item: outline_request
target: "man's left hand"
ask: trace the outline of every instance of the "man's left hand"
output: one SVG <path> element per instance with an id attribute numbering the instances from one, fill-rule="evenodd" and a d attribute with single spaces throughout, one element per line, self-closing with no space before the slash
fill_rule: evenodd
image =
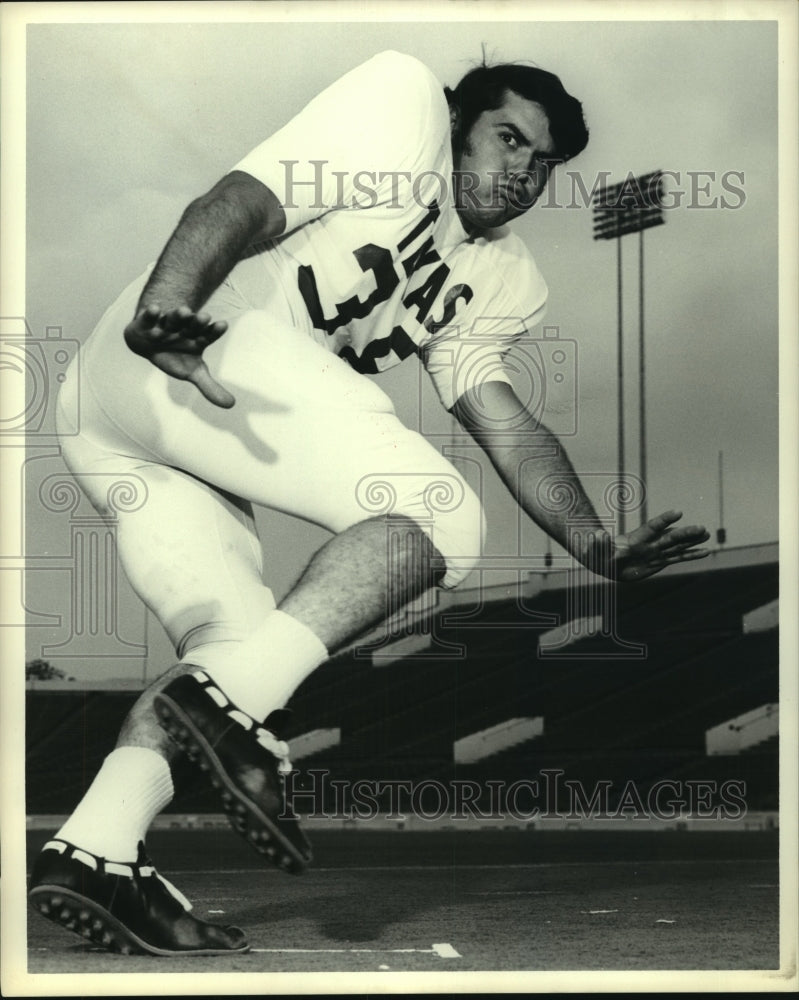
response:
<path id="1" fill-rule="evenodd" d="M 710 538 L 709 532 L 702 526 L 671 527 L 682 518 L 682 512 L 670 510 L 652 518 L 633 531 L 619 536 L 612 540 L 609 548 L 600 557 L 603 566 L 596 566 L 596 571 L 619 581 L 629 582 L 642 580 L 659 572 L 669 565 L 704 558 L 710 554 L 708 549 L 697 548 Z"/>

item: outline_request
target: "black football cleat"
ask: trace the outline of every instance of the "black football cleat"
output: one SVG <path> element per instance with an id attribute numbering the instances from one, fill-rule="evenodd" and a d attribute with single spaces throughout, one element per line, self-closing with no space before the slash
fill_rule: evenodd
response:
<path id="1" fill-rule="evenodd" d="M 54 839 L 45 844 L 35 863 L 30 881 L 28 899 L 39 913 L 97 945 L 124 954 L 219 956 L 247 952 L 249 945 L 240 929 L 232 926 L 224 927 L 200 920 L 190 914 L 191 905 L 173 885 L 157 873 L 140 844 L 138 863 L 119 863 L 100 858 L 65 841 Z"/>
<path id="2" fill-rule="evenodd" d="M 211 782 L 218 791 L 232 825 L 260 854 L 277 867 L 292 874 L 303 874 L 312 858 L 310 844 L 301 829 L 297 817 L 285 802 L 284 775 L 292 770 L 288 757 L 289 746 L 264 726 L 279 714 L 274 712 L 263 726 L 231 702 L 206 673 L 198 671 L 177 678 L 155 696 L 155 707 L 161 725 L 171 737 L 202 770 L 207 772 Z"/>

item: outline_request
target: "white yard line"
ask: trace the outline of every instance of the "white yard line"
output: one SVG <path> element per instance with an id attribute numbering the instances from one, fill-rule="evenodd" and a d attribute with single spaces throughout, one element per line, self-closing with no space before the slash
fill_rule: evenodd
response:
<path id="1" fill-rule="evenodd" d="M 389 948 L 383 949 L 363 948 L 251 948 L 249 953 L 299 954 L 425 954 L 435 955 L 440 958 L 459 958 L 463 957 L 450 943 L 434 943 L 430 949 L 412 948 Z M 31 952 L 50 952 L 54 950 L 51 946 L 30 947 Z M 106 949 L 94 946 L 84 950 L 94 953 L 112 954 Z"/>
<path id="2" fill-rule="evenodd" d="M 263 948 L 251 948 L 249 953 L 312 954 L 431 954 L 443 958 L 462 958 L 461 954 L 449 943 L 436 943 L 430 949 L 410 948 Z"/>
<path id="3" fill-rule="evenodd" d="M 429 871 L 476 870 L 528 870 L 561 867 L 622 866 L 665 865 L 701 865 L 705 864 L 728 865 L 775 863 L 776 859 L 718 859 L 714 858 L 698 859 L 653 859 L 643 860 L 631 857 L 631 859 L 614 861 L 602 860 L 592 861 L 588 860 L 574 861 L 497 864 L 403 865 L 312 866 L 307 873 L 325 872 Z M 242 869 L 171 869 L 169 874 L 173 876 L 198 875 L 202 876 L 251 874 L 259 872 L 271 874 L 275 870 L 270 867 L 254 867 Z"/>

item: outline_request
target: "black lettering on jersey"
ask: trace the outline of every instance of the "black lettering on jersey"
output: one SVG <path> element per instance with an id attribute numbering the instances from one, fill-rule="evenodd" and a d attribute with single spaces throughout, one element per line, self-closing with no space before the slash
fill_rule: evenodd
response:
<path id="1" fill-rule="evenodd" d="M 352 368 L 360 373 L 369 374 L 377 374 L 380 370 L 377 363 L 377 359 L 386 357 L 392 351 L 401 361 L 415 353 L 419 354 L 419 347 L 404 330 L 401 326 L 396 326 L 388 337 L 373 341 L 368 344 L 361 355 L 357 355 L 352 347 L 345 347 L 339 352 L 339 356 L 348 362 Z"/>
<path id="2" fill-rule="evenodd" d="M 409 277 L 420 268 L 440 261 L 440 256 L 435 249 L 433 245 L 433 239 L 431 235 L 422 246 L 412 253 L 409 257 L 402 261 L 402 265 L 408 278 Z"/>
<path id="3" fill-rule="evenodd" d="M 329 320 L 325 319 L 312 266 L 301 265 L 298 269 L 298 287 L 304 301 L 314 327 L 325 331 L 328 335 L 332 335 L 339 327 L 347 325 L 354 319 L 363 319 L 379 304 L 389 298 L 399 284 L 399 280 L 394 267 L 391 253 L 384 248 L 371 244 L 366 244 L 353 252 L 363 272 L 373 271 L 377 286 L 364 302 L 354 296 L 336 306 L 336 316 Z"/>
<path id="4" fill-rule="evenodd" d="M 398 251 L 401 252 L 407 248 L 425 229 L 434 224 L 440 215 L 440 209 L 435 199 L 427 208 L 427 213 L 414 228 L 410 233 L 408 233 L 398 245 Z"/>
<path id="5" fill-rule="evenodd" d="M 327 329 L 313 269 L 310 265 L 299 265 L 298 270 L 298 287 L 306 306 L 310 318 L 314 327 L 323 330 Z"/>
<path id="6" fill-rule="evenodd" d="M 362 302 L 356 297 L 352 297 L 337 307 L 339 314 L 335 328 L 347 324 L 353 319 L 365 318 L 379 303 L 388 300 L 399 283 L 399 279 L 394 268 L 392 254 L 384 248 L 372 244 L 368 244 L 355 250 L 354 254 L 362 270 L 366 272 L 371 270 L 374 274 L 376 282 L 376 289 Z"/>
<path id="7" fill-rule="evenodd" d="M 450 269 L 443 262 L 437 269 L 430 274 L 423 285 L 418 289 L 410 293 L 403 299 L 403 303 L 406 307 L 417 306 L 418 310 L 416 318 L 420 325 L 424 322 L 436 298 L 441 291 L 450 273 Z"/>
<path id="8" fill-rule="evenodd" d="M 442 318 L 436 320 L 431 317 L 425 322 L 425 328 L 429 333 L 434 333 L 439 329 L 450 325 L 455 315 L 458 301 L 462 299 L 466 305 L 470 302 L 474 294 L 470 286 L 464 283 L 459 283 L 449 288 L 444 298 Z"/>

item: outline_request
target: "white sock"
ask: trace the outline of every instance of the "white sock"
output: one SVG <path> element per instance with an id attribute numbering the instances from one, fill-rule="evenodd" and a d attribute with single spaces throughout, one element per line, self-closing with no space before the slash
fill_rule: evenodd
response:
<path id="1" fill-rule="evenodd" d="M 261 721 L 274 709 L 282 708 L 302 681 L 329 657 L 328 651 L 313 631 L 286 613 L 276 610 L 267 615 L 255 631 L 242 642 L 227 641 L 211 642 L 184 651 L 182 662 L 202 667 L 219 686 L 229 699 L 250 716 Z"/>
<path id="2" fill-rule="evenodd" d="M 171 801 L 174 793 L 170 768 L 165 759 L 155 751 L 141 747 L 122 747 L 114 750 L 106 759 L 90 787 L 74 812 L 55 836 L 101 857 L 119 862 L 136 861 L 138 841 L 143 841 L 152 819 Z"/>

